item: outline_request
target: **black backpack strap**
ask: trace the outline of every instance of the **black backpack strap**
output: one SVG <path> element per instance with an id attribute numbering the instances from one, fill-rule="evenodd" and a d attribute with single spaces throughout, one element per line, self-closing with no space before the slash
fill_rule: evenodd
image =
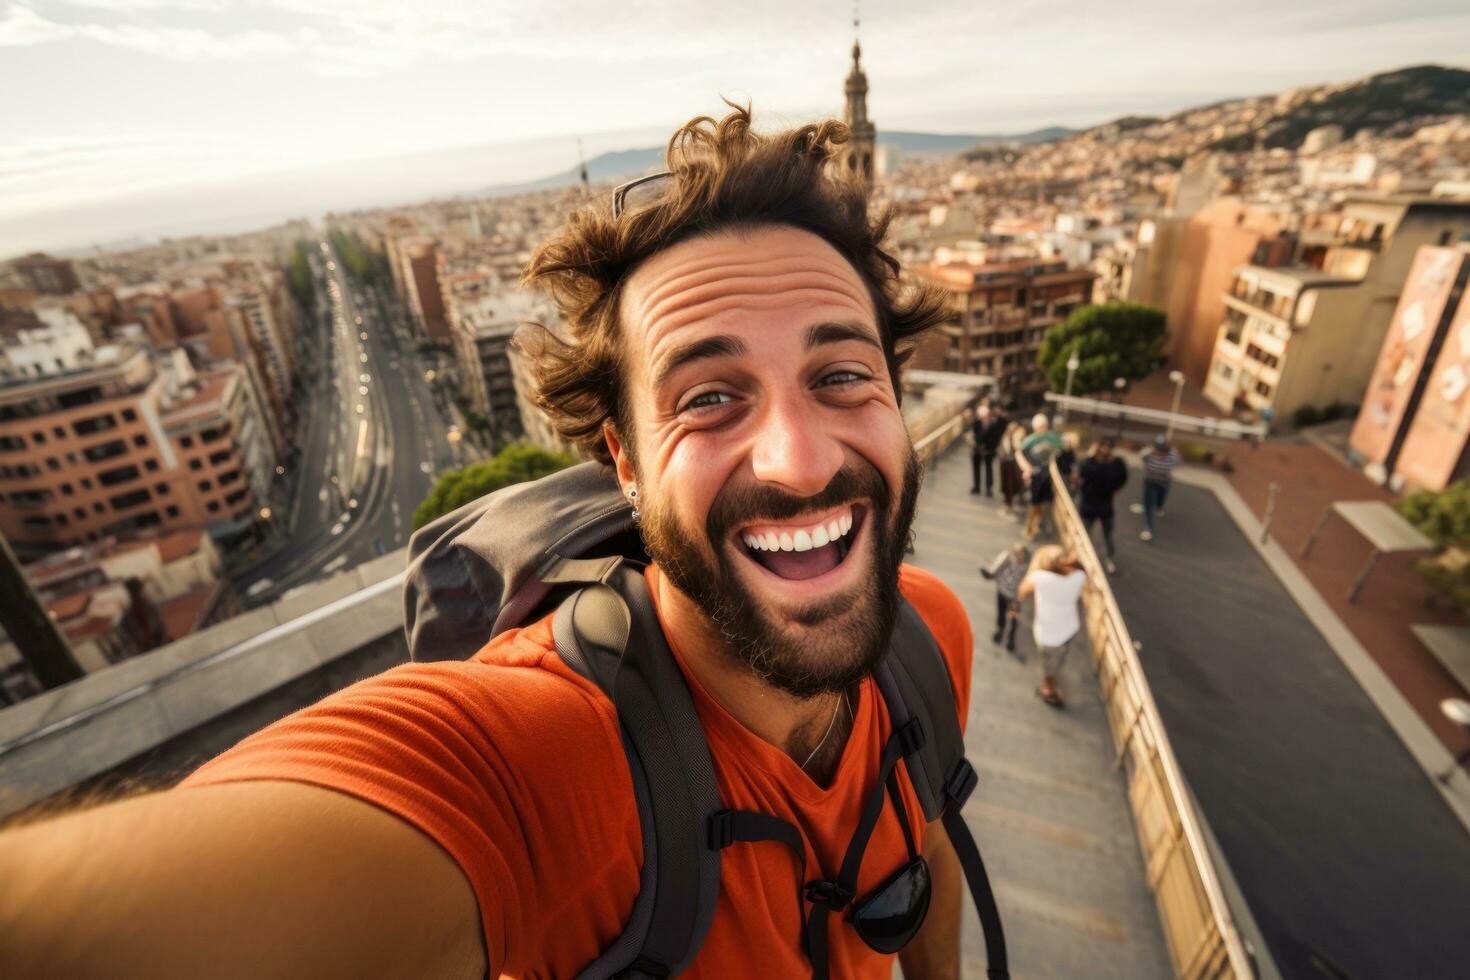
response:
<path id="1" fill-rule="evenodd" d="M 639 893 L 624 932 L 579 976 L 592 980 L 611 977 L 659 977 L 679 974 L 692 962 L 708 930 L 718 900 L 720 850 L 709 847 L 706 833 L 713 815 L 723 810 L 703 730 L 679 667 L 665 641 L 641 574 L 614 559 L 611 567 L 598 568 L 599 583 L 581 589 L 562 604 L 552 622 L 558 652 L 572 668 L 597 683 L 612 699 L 618 712 L 642 827 L 643 855 Z"/>
<path id="2" fill-rule="evenodd" d="M 963 736 L 958 723 L 955 696 L 944 657 L 929 629 L 911 605 L 904 600 L 888 652 L 874 672 L 895 732 L 917 720 L 925 736 L 912 742 L 904 756 L 911 783 L 929 820 L 941 819 L 962 867 L 985 935 L 989 980 L 1008 980 L 1008 955 L 1000 916 L 979 850 L 960 811 L 979 780 L 965 756 Z"/>

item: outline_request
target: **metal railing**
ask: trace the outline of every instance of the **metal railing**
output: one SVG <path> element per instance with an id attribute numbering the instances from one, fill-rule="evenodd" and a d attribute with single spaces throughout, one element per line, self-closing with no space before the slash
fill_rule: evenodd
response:
<path id="1" fill-rule="evenodd" d="M 1083 596 L 1084 618 L 1116 753 L 1115 765 L 1125 773 L 1129 800 L 1143 853 L 1149 887 L 1153 891 L 1176 976 L 1184 980 L 1248 980 L 1256 975 L 1252 960 L 1242 939 L 1208 848 L 1204 833 L 1129 632 L 1098 557 L 1064 481 L 1053 462 L 1050 473 L 1055 486 L 1054 519 L 1062 545 L 1076 554 L 1088 577 Z"/>
<path id="2" fill-rule="evenodd" d="M 1269 431 L 1264 423 L 1244 424 L 1231 419 L 1195 416 L 1123 404 L 1113 401 L 1047 392 L 1044 399 L 1070 412 L 1085 413 L 1099 418 L 1118 419 L 1163 427 L 1171 427 L 1175 431 L 1194 432 L 1207 437 L 1238 440 L 1263 439 Z"/>

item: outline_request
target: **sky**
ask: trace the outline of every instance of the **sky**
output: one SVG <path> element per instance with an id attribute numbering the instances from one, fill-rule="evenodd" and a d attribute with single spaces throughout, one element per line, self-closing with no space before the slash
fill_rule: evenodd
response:
<path id="1" fill-rule="evenodd" d="M 758 124 L 775 125 L 840 111 L 852 37 L 853 6 L 841 0 L 125 0 L 0 0 L 0 254 L 194 230 L 372 203 L 367 197 L 406 200 L 541 176 L 573 165 L 579 133 L 589 152 L 659 143 L 672 127 L 697 113 L 718 113 L 720 95 L 754 102 Z M 1151 0 L 1106 4 L 1088 0 L 916 0 L 869 2 L 862 9 L 863 60 L 871 85 L 868 109 L 880 128 L 976 133 L 1019 132 L 1054 124 L 1085 126 L 1127 113 L 1155 113 L 1303 84 L 1346 80 L 1415 63 L 1470 64 L 1470 5 L 1460 0 L 1299 0 L 1287 6 L 1275 0 Z"/>

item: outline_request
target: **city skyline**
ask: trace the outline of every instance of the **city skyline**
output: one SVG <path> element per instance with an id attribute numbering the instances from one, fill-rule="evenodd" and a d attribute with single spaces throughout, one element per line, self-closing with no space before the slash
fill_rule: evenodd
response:
<path id="1" fill-rule="evenodd" d="M 759 1 L 729 11 L 641 4 L 638 21 L 621 20 L 594 4 L 565 2 L 533 11 L 441 1 L 404 10 L 318 0 L 281 0 L 245 6 L 212 0 L 26 0 L 0 5 L 0 82 L 32 95 L 0 110 L 0 195 L 10 216 L 0 252 L 76 247 L 128 237 L 244 228 L 257 210 L 264 220 L 468 190 L 562 171 L 573 162 L 575 132 L 587 133 L 588 154 L 639 145 L 691 114 L 718 110 L 720 94 L 750 101 L 771 125 L 839 111 L 852 8 L 834 2 L 793 12 Z M 979 12 L 950 3 L 898 11 L 871 5 L 864 12 L 865 65 L 876 82 L 871 108 L 880 129 L 1015 133 L 1054 124 L 1085 126 L 1128 113 L 1157 113 L 1305 84 L 1337 82 L 1413 63 L 1455 61 L 1470 34 L 1470 14 L 1438 0 L 1389 16 L 1366 4 L 1315 5 L 1282 15 L 1259 3 L 1233 8 L 1230 20 L 1199 33 L 1198 14 L 1153 4 L 1105 16 L 1079 4 Z M 385 166 L 385 158 L 453 154 L 477 147 L 487 151 L 464 180 L 404 167 L 401 193 L 368 189 L 345 196 L 338 167 Z M 200 213 L 203 196 L 232 197 L 231 214 Z M 295 181 L 295 199 L 282 200 L 276 175 Z M 598 84 L 611 71 L 619 84 Z"/>

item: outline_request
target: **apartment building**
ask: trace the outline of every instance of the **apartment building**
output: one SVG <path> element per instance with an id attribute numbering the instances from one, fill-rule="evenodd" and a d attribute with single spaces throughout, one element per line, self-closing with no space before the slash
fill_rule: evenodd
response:
<path id="1" fill-rule="evenodd" d="M 241 368 L 231 367 L 195 380 L 181 350 L 161 369 L 149 351 L 130 343 L 78 349 L 74 332 L 50 345 L 56 356 L 23 372 L 16 368 L 18 343 L 5 345 L 10 352 L 0 366 L 0 531 L 20 554 L 38 554 L 111 536 L 207 526 L 217 538 L 226 539 L 245 530 L 256 507 L 245 464 L 274 468 L 274 457 L 263 452 L 259 415 L 246 394 Z M 37 348 L 43 339 L 31 333 L 25 344 Z"/>
<path id="2" fill-rule="evenodd" d="M 74 264 L 69 260 L 49 256 L 42 253 L 33 253 L 10 262 L 11 269 L 27 287 L 39 293 L 50 295 L 65 295 L 81 290 L 81 283 Z"/>
<path id="3" fill-rule="evenodd" d="M 1349 456 L 1372 478 L 1396 491 L 1407 488 L 1439 491 L 1470 474 L 1470 295 L 1470 243 L 1451 248 L 1422 247 L 1407 279 L 1349 439 Z"/>
<path id="4" fill-rule="evenodd" d="M 1272 409 L 1282 419 L 1307 406 L 1319 409 L 1338 403 L 1360 404 L 1418 249 L 1425 245 L 1444 247 L 1470 238 L 1470 201 L 1408 195 L 1359 194 L 1347 198 L 1336 226 L 1302 230 L 1295 266 L 1276 268 L 1241 266 L 1223 300 L 1227 311 L 1219 329 L 1203 394 L 1224 411 Z"/>
<path id="5" fill-rule="evenodd" d="M 1036 361 L 1045 329 L 1064 320 L 1074 309 L 1088 301 L 1095 275 L 1091 270 L 1069 269 L 1064 261 L 1025 259 L 982 264 L 934 264 L 915 267 L 914 274 L 922 281 L 942 289 L 948 296 L 952 318 L 937 329 L 949 340 L 943 355 L 942 370 L 993 376 L 1001 396 L 1024 404 L 1038 401 L 1048 385 Z"/>
<path id="6" fill-rule="evenodd" d="M 544 298 L 527 291 L 507 288 L 456 303 L 454 308 L 452 340 L 461 392 L 473 409 L 486 417 L 491 430 L 506 439 L 518 438 L 524 432 L 512 368 L 510 346 L 518 328 L 527 323 L 549 323 L 555 318 L 555 312 Z"/>

